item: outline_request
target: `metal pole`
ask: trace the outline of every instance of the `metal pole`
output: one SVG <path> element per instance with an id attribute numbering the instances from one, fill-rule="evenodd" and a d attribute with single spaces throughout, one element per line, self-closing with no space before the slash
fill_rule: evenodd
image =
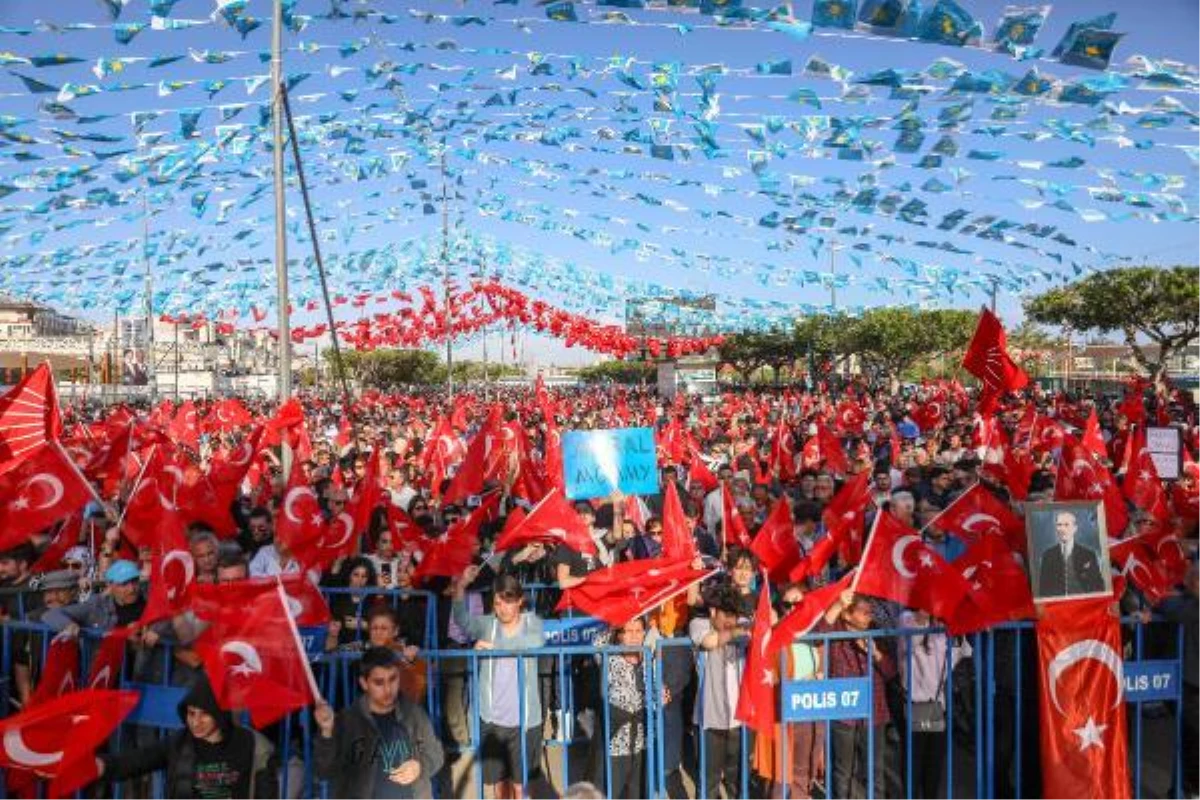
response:
<path id="1" fill-rule="evenodd" d="M 440 160 L 442 180 L 442 199 L 443 239 L 441 256 L 443 267 L 444 296 L 446 320 L 446 352 L 447 374 L 447 394 L 452 398 L 454 393 L 453 380 L 452 334 L 453 316 L 450 301 L 450 269 L 448 247 L 448 204 L 445 148 L 443 147 Z"/>
<path id="2" fill-rule="evenodd" d="M 284 115 L 282 92 L 282 31 L 283 25 L 282 0 L 273 0 L 273 15 L 271 76 L 272 86 L 273 155 L 275 214 L 275 261 L 277 286 L 278 374 L 278 389 L 280 402 L 286 401 L 291 395 L 291 351 L 286 236 L 286 202 L 285 198 L 283 133 Z"/>
<path id="3" fill-rule="evenodd" d="M 179 333 L 179 321 L 174 322 L 174 392 L 176 405 L 179 403 L 180 389 L 180 356 Z"/>
<path id="4" fill-rule="evenodd" d="M 998 280 L 995 276 L 991 276 L 990 303 L 990 309 L 993 315 L 995 315 L 997 306 Z"/>
<path id="5" fill-rule="evenodd" d="M 157 400 L 157 381 L 155 361 L 155 341 L 153 319 L 153 284 L 149 253 L 149 227 L 148 182 L 144 178 L 142 195 L 143 203 L 143 253 L 145 277 L 146 357 L 147 380 L 152 404 Z"/>
<path id="6" fill-rule="evenodd" d="M 837 303 L 836 284 L 836 267 L 835 254 L 837 242 L 835 236 L 830 243 L 830 261 L 831 281 L 830 285 L 831 303 L 831 309 L 836 312 Z"/>

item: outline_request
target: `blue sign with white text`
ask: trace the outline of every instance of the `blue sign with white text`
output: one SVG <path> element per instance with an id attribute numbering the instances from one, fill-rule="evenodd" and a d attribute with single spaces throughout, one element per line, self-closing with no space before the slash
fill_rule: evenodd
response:
<path id="1" fill-rule="evenodd" d="M 569 431 L 562 436 L 565 493 L 568 498 L 577 500 L 608 496 L 618 489 L 625 495 L 644 495 L 657 494 L 659 490 L 659 478 L 653 432 L 650 427 Z"/>
<path id="2" fill-rule="evenodd" d="M 783 705 L 783 721 L 790 722 L 865 719 L 871 717 L 870 678 L 836 678 L 821 680 L 787 681 L 783 684 L 781 694 Z"/>
<path id="3" fill-rule="evenodd" d="M 543 631 L 547 645 L 571 646 L 578 645 L 590 645 L 596 634 L 607 627 L 607 623 L 602 620 L 588 616 L 581 616 L 558 619 L 549 619 L 543 620 Z"/>
<path id="4" fill-rule="evenodd" d="M 1129 702 L 1140 702 L 1176 700 L 1179 696 L 1180 684 L 1180 663 L 1176 660 L 1148 660 L 1144 661 L 1127 661 L 1124 665 L 1124 678 L 1125 700 Z"/>

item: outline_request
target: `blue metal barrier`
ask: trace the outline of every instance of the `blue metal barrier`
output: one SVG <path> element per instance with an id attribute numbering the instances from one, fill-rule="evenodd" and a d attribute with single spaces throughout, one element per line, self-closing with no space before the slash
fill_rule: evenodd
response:
<path id="1" fill-rule="evenodd" d="M 838 683 L 830 676 L 831 644 L 866 638 L 866 664 L 872 663 L 876 649 L 893 647 L 907 666 L 901 673 L 913 676 L 914 649 L 923 638 L 945 635 L 940 628 L 819 633 L 796 641 L 822 648 L 823 680 L 795 682 L 783 660 L 779 676 L 786 676 L 780 692 L 777 769 L 782 797 L 793 796 L 792 738 L 802 723 L 825 727 L 825 796 L 836 797 L 835 772 L 838 757 L 865 758 L 866 776 L 860 775 L 866 796 L 916 793 L 919 768 L 914 762 L 913 699 L 905 690 L 904 720 L 896 720 L 892 730 L 871 724 L 875 685 L 868 677 L 856 685 Z M 1034 643 L 1033 622 L 1011 623 L 968 637 L 973 652 L 959 663 L 973 666 L 973 676 L 944 669 L 945 727 L 944 797 L 966 793 L 993 798 L 1006 788 L 1019 797 L 1028 789 L 1040 794 L 1040 786 L 1026 786 L 1038 765 L 1026 762 L 1020 745 L 1026 730 L 1039 728 L 1023 716 L 1027 689 L 1038 690 L 1022 657 L 1025 647 Z M 644 711 L 645 741 L 639 778 L 648 797 L 666 797 L 669 774 L 666 714 L 683 714 L 682 705 L 668 709 L 663 701 L 664 663 L 673 648 L 693 653 L 691 639 L 660 639 L 642 647 L 561 645 L 515 651 L 427 649 L 422 655 L 428 666 L 425 706 L 438 726 L 443 699 L 440 673 L 454 662 L 465 666 L 469 739 L 464 750 L 482 767 L 483 728 L 478 711 L 485 666 L 504 658 L 516 659 L 516 683 L 523 687 L 532 668 L 557 691 L 564 730 L 576 712 L 570 665 L 582 659 L 598 661 L 602 689 L 593 737 L 604 760 L 595 764 L 610 797 L 616 775 L 609 745 L 615 728 L 606 686 L 613 658 L 639 654 L 645 693 Z M 1132 787 L 1135 798 L 1148 791 L 1148 766 L 1165 748 L 1145 748 L 1148 706 L 1162 703 L 1174 712 L 1174 759 L 1169 768 L 1176 796 L 1182 785 L 1182 626 L 1155 620 L 1147 625 L 1132 619 L 1122 621 L 1130 635 L 1125 690 L 1128 705 Z M 519 744 L 519 778 L 525 786 L 538 771 L 564 788 L 581 775 L 580 749 L 588 742 L 561 729 L 558 737 L 535 737 L 539 745 L 532 752 L 523 735 Z M 163 643 L 147 669 L 157 677 L 154 684 L 136 683 L 127 662 L 122 686 L 147 690 L 145 702 L 160 706 L 172 698 L 168 708 L 148 708 L 130 722 L 165 729 L 178 724 L 173 648 Z M 308 709 L 281 720 L 277 738 L 285 797 L 289 789 L 288 761 L 293 749 L 305 765 L 301 793 L 307 797 L 322 794 L 312 769 L 312 722 Z M 334 708 L 346 708 L 359 694 L 354 668 L 359 653 L 315 654 L 313 662 L 320 690 Z M 703 721 L 704 669 L 698 664 L 692 679 L 697 688 L 694 764 L 685 751 L 682 765 L 693 777 L 697 797 L 716 796 L 716 787 L 706 786 L 708 757 Z M 32 643 L 43 664 L 53 632 L 41 624 L 14 622 L 0 626 L 0 665 L 6 677 L 13 673 L 15 634 L 39 637 Z M 803 692 L 843 690 L 863 693 L 850 705 L 816 717 L 796 713 Z M 736 736 L 740 742 L 738 790 L 742 797 L 752 794 L 749 737 L 744 727 Z M 1173 653 L 1149 653 L 1146 631 L 1152 627 L 1168 625 L 1173 633 Z M 528 719 L 524 702 L 519 705 L 518 728 L 540 731 L 555 710 L 547 696 L 540 720 Z M 99 634 L 85 630 L 81 636 L 81 671 L 85 676 Z M 877 785 L 876 747 L 885 747 L 887 786 Z M 953 665 L 955 642 L 948 637 L 940 640 L 946 663 Z M 554 769 L 551 758 L 540 768 L 548 748 L 561 748 L 561 769 Z M 483 796 L 482 769 L 475 778 L 476 796 Z M 974 709 L 961 709 L 959 699 L 973 700 Z M 552 660 L 552 670 L 539 666 L 539 659 Z M 845 720 L 855 717 L 863 722 L 851 727 Z M 956 722 L 963 727 L 964 738 L 956 733 Z M 682 737 L 691 721 L 684 719 Z"/>

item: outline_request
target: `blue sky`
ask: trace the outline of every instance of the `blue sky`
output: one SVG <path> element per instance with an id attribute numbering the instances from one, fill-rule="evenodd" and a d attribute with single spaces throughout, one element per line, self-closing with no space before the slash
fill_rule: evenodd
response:
<path id="1" fill-rule="evenodd" d="M 335 272 L 335 290 L 410 288 L 429 277 L 419 271 L 377 279 L 338 258 L 412 237 L 436 241 L 441 217 L 421 213 L 422 200 L 404 171 L 436 188 L 436 174 L 389 116 L 414 108 L 474 110 L 483 123 L 449 132 L 450 166 L 463 180 L 451 212 L 455 226 L 578 266 L 578 283 L 568 275 L 548 290 L 548 298 L 616 321 L 623 310 L 595 287 L 605 276 L 764 302 L 822 305 L 829 301 L 828 287 L 794 282 L 796 272 L 828 272 L 828 249 L 813 254 L 809 241 L 788 235 L 711 212 L 757 219 L 777 208 L 757 194 L 746 151 L 760 149 L 741 128 L 773 115 L 792 122 L 806 115 L 894 115 L 905 105 L 875 90 L 870 102 L 839 102 L 839 85 L 798 74 L 814 55 L 862 75 L 882 69 L 921 70 L 943 57 L 975 70 L 1000 69 L 1019 76 L 1034 62 L 1018 63 L 1007 55 L 864 35 L 836 35 L 820 29 L 803 42 L 771 31 L 716 29 L 709 17 L 627 10 L 642 26 L 554 23 L 534 4 L 449 3 L 430 0 L 407 6 L 378 2 L 373 7 L 398 15 L 400 23 L 320 21 L 287 38 L 286 72 L 311 74 L 294 89 L 295 112 L 307 120 L 334 113 L 340 121 L 379 122 L 387 137 L 364 139 L 358 161 L 384 153 L 409 159 L 399 173 L 360 182 L 334 181 L 336 163 L 345 166 L 344 138 L 306 142 L 306 165 L 320 212 L 338 217 L 321 227 L 334 233 L 358 220 L 376 223 L 323 246 Z M 1196 263 L 1199 241 L 1195 223 L 1085 222 L 1073 213 L 1019 205 L 1038 195 L 1028 185 L 991 179 L 1001 175 L 1102 187 L 1105 170 L 1124 191 L 1138 188 L 1120 170 L 1182 176 L 1186 185 L 1176 192 L 1196 213 L 1196 164 L 1174 145 L 1196 145 L 1195 128 L 1135 129 L 1130 116 L 1119 118 L 1130 138 L 1155 142 L 1146 150 L 1101 141 L 1092 146 L 1052 139 L 1030 143 L 1010 135 L 1056 118 L 1079 124 L 1095 118 L 1095 107 L 1033 107 L 1001 137 L 956 133 L 961 149 L 1000 149 L 1002 161 L 954 160 L 972 176 L 951 193 L 908 193 L 928 202 L 933 223 L 954 208 L 1057 227 L 1077 242 L 1134 262 Z M 87 62 L 56 67 L 9 66 L 11 70 L 50 84 L 230 80 L 211 100 L 196 86 L 162 96 L 154 88 L 82 97 L 65 103 L 77 115 L 120 114 L 85 128 L 127 138 L 124 143 L 71 143 L 100 151 L 133 147 L 130 112 L 205 107 L 194 143 L 216 140 L 222 104 L 266 102 L 266 87 L 249 94 L 242 79 L 268 72 L 256 54 L 269 47 L 269 2 L 249 0 L 248 12 L 268 22 L 244 38 L 223 25 L 140 32 L 127 46 L 115 43 L 111 29 L 0 35 L 0 50 L 24 56 L 66 52 Z M 201 307 L 208 292 L 194 277 L 210 273 L 218 286 L 233 273 L 209 265 L 270 259 L 270 223 L 238 241 L 230 237 L 270 211 L 270 193 L 217 225 L 215 206 L 222 200 L 241 200 L 269 175 L 270 154 L 257 146 L 240 175 L 204 183 L 222 164 L 206 166 L 192 185 L 157 198 L 151 232 L 181 229 L 201 235 L 208 247 L 163 270 L 156 307 L 173 310 Z M 719 80 L 718 138 L 727 156 L 670 161 L 620 153 L 619 135 L 656 119 L 667 126 L 666 141 L 692 142 L 690 119 L 652 112 L 603 66 L 616 57 L 636 59 L 631 73 L 645 81 L 650 62 L 677 62 L 686 68 L 721 63 L 731 72 Z M 1114 68 L 1134 54 L 1197 64 L 1197 5 L 1193 2 L 1115 3 L 1108 6 L 1079 0 L 1056 3 L 1037 43 L 1049 50 L 1073 21 L 1117 10 L 1116 30 L 1128 33 L 1115 52 Z M 837 227 L 873 225 L 873 232 L 951 242 L 970 256 L 870 240 L 880 256 L 896 255 L 971 275 L 988 258 L 1070 274 L 1069 270 L 1024 250 L 851 211 L 838 212 Z M 49 219 L 12 211 L 48 195 L 27 190 L 7 196 L 10 254 L 142 236 L 142 222 L 128 206 L 109 212 L 59 209 L 52 222 L 81 218 L 102 222 L 51 233 L 34 245 L 20 238 Z M 855 186 L 867 175 L 884 186 L 920 185 L 933 176 L 952 184 L 950 170 L 916 169 L 917 156 L 900 155 L 889 169 L 792 152 L 769 163 L 779 174 L 813 181 L 813 192 L 828 193 L 834 178 Z M 516 114 L 527 116 L 561 102 L 579 110 L 562 126 L 581 129 L 573 151 L 533 141 L 488 141 L 483 135 Z M 911 290 L 887 285 L 900 271 L 876 255 L 855 266 L 840 252 L 837 273 L 885 283 L 839 288 L 838 305 L 865 306 L 922 301 Z M 20 1 L 0 4 L 0 25 L 28 29 L 43 13 L 56 23 L 112 24 L 99 2 L 39 3 Z M 18 77 L 0 74 L 0 113 L 39 120 L 21 131 L 82 130 L 86 127 L 39 114 L 38 102 L 54 95 L 29 95 Z M 99 81 L 89 71 L 98 56 L 149 57 L 190 51 L 248 51 L 221 64 L 196 63 L 190 56 L 157 70 L 133 63 L 120 76 Z M 15 161 L 13 145 L 0 150 L 0 183 L 13 184 L 37 167 L 95 162 L 38 144 L 46 162 Z M 548 222 L 581 226 L 611 239 L 634 238 L 662 250 L 613 254 L 567 232 L 542 230 Z M 404 93 L 374 91 L 361 70 L 385 61 L 428 66 L 397 74 Z M 465 52 L 488 47 L 550 54 L 555 76 L 530 76 L 528 56 Z M 502 19 L 485 26 L 428 23 L 407 14 L 409 8 L 447 15 L 478 15 Z M 477 208 L 503 194 L 508 209 L 532 215 L 533 226 L 478 215 Z M 66 303 L 85 294 L 89 276 L 111 276 L 111 262 L 86 265 L 81 282 L 54 288 Z M 216 5 L 210 0 L 180 0 L 169 13 L 172 19 L 207 20 Z M 964 3 L 990 34 L 1005 4 L 973 0 Z M 537 86 L 518 95 L 537 104 L 513 108 L 482 107 L 497 92 Z M 126 191 L 138 187 L 109 179 L 116 159 L 97 166 L 101 180 L 67 190 L 76 196 L 98 185 Z M 1087 160 L 1083 170 L 1030 169 L 1013 165 L 1073 157 Z M 164 133 L 157 145 L 172 145 L 179 115 L 166 113 L 143 128 Z M 937 305 L 978 306 L 986 297 L 975 290 L 927 299 Z M 1099 74 L 1043 60 L 1038 68 L 1067 81 Z M 1108 260 L 1077 247 L 1053 249 L 1087 267 L 1106 267 Z M 1147 107 L 1166 92 L 1130 89 L 1113 100 Z M 747 75 L 761 62 L 791 60 L 791 76 Z M 697 82 L 679 78 L 680 107 L 697 110 Z M 1077 207 L 1132 212 L 1128 206 L 1096 202 L 1077 191 L 1068 197 Z M 811 89 L 825 99 L 820 110 L 784 98 L 796 89 Z M 147 0 L 130 0 L 119 22 L 148 21 Z M 1019 296 L 1004 290 L 999 310 L 1010 323 L 1019 319 Z M 563 72 L 568 55 L 597 71 L 590 79 L 571 78 Z M 299 297 L 312 296 L 313 278 L 298 263 L 292 267 Z M 521 168 L 462 159 L 466 150 L 520 163 Z M 133 264 L 120 279 L 133 303 L 141 271 Z M 954 101 L 936 94 L 921 101 L 925 118 Z M 527 352 L 558 360 L 564 350 L 539 340 Z M 263 280 L 262 305 L 273 297 L 268 263 L 251 272 Z M 209 208 L 199 219 L 189 210 L 193 198 L 209 188 Z M 368 36 L 376 40 L 346 58 L 335 47 Z M 987 124 L 992 105 L 979 100 L 969 128 Z M 460 79 L 468 67 L 476 70 L 470 88 L 430 88 Z M 298 0 L 298 14 L 324 14 L 330 4 Z M 737 190 L 737 195 L 718 195 L 678 179 Z M 1172 92 L 1171 96 L 1195 112 L 1196 93 Z M 869 136 L 889 144 L 898 133 L 888 127 Z M 729 270 L 706 270 L 712 259 L 730 258 Z M 639 192 L 676 208 L 626 199 Z M 639 108 L 635 114 L 613 110 L 623 97 Z M 255 122 L 253 106 L 228 122 Z M 291 241 L 292 257 L 308 253 L 308 243 Z M 579 4 L 581 17 L 613 11 Z M 598 140 L 595 131 L 608 126 L 619 140 Z M 395 205 L 396 218 L 364 217 Z M 596 170 L 628 171 L 630 177 L 606 178 Z M 794 13 L 807 20 L 811 4 L 800 2 Z M 685 35 L 670 26 L 679 21 L 696 27 Z M 922 155 L 940 135 L 928 129 Z M 57 268 L 20 266 L 45 275 Z M 336 94 L 359 90 L 351 102 Z"/>

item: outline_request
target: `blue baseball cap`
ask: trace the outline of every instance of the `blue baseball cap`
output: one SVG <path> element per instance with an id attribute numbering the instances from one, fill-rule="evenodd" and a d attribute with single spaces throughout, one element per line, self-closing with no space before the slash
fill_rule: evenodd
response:
<path id="1" fill-rule="evenodd" d="M 105 573 L 105 579 L 108 584 L 120 584 L 140 579 L 140 571 L 135 563 L 128 560 L 118 560 L 111 564 Z"/>

